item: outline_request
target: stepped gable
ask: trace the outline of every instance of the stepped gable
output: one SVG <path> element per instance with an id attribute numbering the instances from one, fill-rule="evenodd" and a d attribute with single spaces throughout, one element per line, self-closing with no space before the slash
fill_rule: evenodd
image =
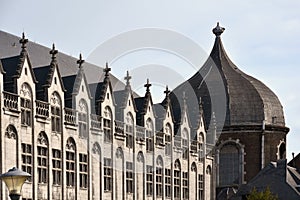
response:
<path id="1" fill-rule="evenodd" d="M 218 25 L 213 30 L 213 32 L 216 36 L 214 45 L 209 57 L 207 60 L 197 73 L 187 81 L 180 85 L 172 93 L 170 97 L 179 99 L 177 94 L 182 94 L 183 91 L 186 91 L 190 114 L 195 115 L 192 111 L 196 108 L 195 95 L 197 99 L 201 98 L 203 102 L 203 108 L 207 127 L 209 126 L 213 112 L 215 112 L 218 125 L 218 127 L 225 127 L 249 125 L 263 125 L 264 120 L 266 125 L 284 127 L 285 123 L 282 105 L 281 104 L 277 96 L 265 85 L 260 81 L 242 72 L 230 59 L 224 49 L 221 39 L 221 34 L 226 30 Z M 192 124 L 196 124 L 195 119 Z M 192 92 L 189 88 L 188 87 L 192 88 Z"/>

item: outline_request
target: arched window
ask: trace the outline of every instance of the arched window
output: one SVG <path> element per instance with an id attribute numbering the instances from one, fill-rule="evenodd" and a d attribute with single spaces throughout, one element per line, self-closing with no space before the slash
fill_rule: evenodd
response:
<path id="1" fill-rule="evenodd" d="M 163 193 L 163 161 L 161 156 L 160 155 L 157 159 L 156 164 L 156 196 L 158 197 L 162 197 Z"/>
<path id="2" fill-rule="evenodd" d="M 238 146 L 234 143 L 230 142 L 225 144 L 221 147 L 219 154 L 219 182 L 220 186 L 225 186 L 235 184 L 239 184 L 241 183 L 240 176 L 240 165 L 241 161 L 240 156 L 240 150 Z"/>
<path id="3" fill-rule="evenodd" d="M 31 126 L 32 120 L 32 92 L 30 87 L 27 83 L 23 83 L 21 86 L 20 92 L 21 108 L 21 123 L 22 125 Z"/>
<path id="4" fill-rule="evenodd" d="M 174 164 L 174 198 L 177 199 L 177 198 L 180 199 L 181 195 L 181 168 L 180 161 L 177 159 Z"/>
<path id="5" fill-rule="evenodd" d="M 48 181 L 48 159 L 48 142 L 47 135 L 43 132 L 41 132 L 38 137 L 37 142 L 37 152 L 38 170 L 38 183 L 47 183 Z"/>
<path id="6" fill-rule="evenodd" d="M 52 132 L 55 132 L 60 133 L 61 131 L 61 118 L 62 112 L 61 105 L 62 107 L 61 100 L 61 99 L 58 93 L 57 92 L 53 92 L 50 99 L 51 109 L 51 122 Z"/>
<path id="7" fill-rule="evenodd" d="M 76 175 L 75 177 L 76 171 L 76 147 L 75 142 L 73 138 L 69 138 L 67 141 L 66 148 L 66 182 L 67 186 L 75 186 L 76 180 L 75 181 Z"/>
<path id="8" fill-rule="evenodd" d="M 171 156 L 172 147 L 171 144 L 172 129 L 170 124 L 168 122 L 165 127 L 165 155 L 167 156 Z"/>
<path id="9" fill-rule="evenodd" d="M 182 155 L 183 159 L 187 160 L 188 158 L 189 153 L 188 144 L 188 134 L 189 134 L 187 129 L 185 128 L 182 132 L 181 136 L 182 144 L 182 151 L 183 151 Z"/>
<path id="10" fill-rule="evenodd" d="M 106 106 L 104 110 L 103 123 L 104 138 L 104 142 L 111 142 L 112 140 L 112 114 L 111 110 L 107 105 L 107 108 Z"/>
<path id="11" fill-rule="evenodd" d="M 153 124 L 151 119 L 149 117 L 146 122 L 146 150 L 152 152 L 154 148 L 153 135 L 154 137 L 153 128 Z"/>
<path id="12" fill-rule="evenodd" d="M 79 136 L 81 137 L 85 137 L 85 139 L 88 135 L 88 108 L 87 104 L 85 100 L 81 99 L 79 102 L 78 122 L 79 130 Z"/>
<path id="13" fill-rule="evenodd" d="M 132 114 L 129 112 L 128 114 L 127 112 L 125 125 L 126 127 L 125 129 L 126 133 L 126 147 L 131 148 L 133 148 L 133 138 L 134 126 L 134 122 Z"/>

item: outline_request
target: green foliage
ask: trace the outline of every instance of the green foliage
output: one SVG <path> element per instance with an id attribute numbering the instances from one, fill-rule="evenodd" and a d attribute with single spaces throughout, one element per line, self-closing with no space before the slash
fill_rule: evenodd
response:
<path id="1" fill-rule="evenodd" d="M 269 187 L 267 187 L 264 191 L 260 192 L 257 191 L 255 187 L 247 197 L 247 200 L 279 200 L 277 196 L 277 195 L 272 194 Z"/>

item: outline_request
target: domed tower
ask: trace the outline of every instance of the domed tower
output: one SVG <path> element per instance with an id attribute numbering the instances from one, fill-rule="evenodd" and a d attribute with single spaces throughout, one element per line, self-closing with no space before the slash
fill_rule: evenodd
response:
<path id="1" fill-rule="evenodd" d="M 277 96 L 265 85 L 260 81 L 242 72 L 230 59 L 226 53 L 221 40 L 221 36 L 225 29 L 218 25 L 212 30 L 216 37 L 214 45 L 209 57 L 205 63 L 195 75 L 175 89 L 172 94 L 173 98 L 178 99 L 176 94 L 182 94 L 182 90 L 186 91 L 190 113 L 195 113 L 197 103 L 193 100 L 198 99 L 202 100 L 206 124 L 210 138 L 215 138 L 214 134 L 218 135 L 216 141 L 210 140 L 209 142 L 215 145 L 214 151 L 215 155 L 216 179 L 217 193 L 221 188 L 237 187 L 253 178 L 263 167 L 271 161 L 286 158 L 286 136 L 289 130 L 285 125 L 283 110 L 282 106 Z"/>

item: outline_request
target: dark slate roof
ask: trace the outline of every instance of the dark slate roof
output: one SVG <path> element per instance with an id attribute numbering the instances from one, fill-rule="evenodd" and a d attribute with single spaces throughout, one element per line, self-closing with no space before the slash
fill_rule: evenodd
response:
<path id="1" fill-rule="evenodd" d="M 266 86 L 258 80 L 242 72 L 230 59 L 227 55 L 224 48 L 220 37 L 221 33 L 216 34 L 215 43 L 208 59 L 197 73 L 187 81 L 183 83 L 174 90 L 170 98 L 175 98 L 184 91 L 185 91 L 187 98 L 187 102 L 191 116 L 192 124 L 196 124 L 195 119 L 196 119 L 195 114 L 193 111 L 197 107 L 199 98 L 203 100 L 203 105 L 207 128 L 209 127 L 212 114 L 215 111 L 218 127 L 223 127 L 223 123 L 227 127 L 239 125 L 262 125 L 264 119 L 267 125 L 270 125 L 284 127 L 285 123 L 282 105 L 276 95 Z"/>
<path id="2" fill-rule="evenodd" d="M 45 67 L 34 68 L 33 70 L 36 75 L 38 82 L 36 85 L 36 89 L 37 99 L 40 100 L 45 100 L 45 90 L 44 86 L 45 86 L 48 79 L 49 69 L 50 71 L 50 66 L 43 66 Z"/>
<path id="3" fill-rule="evenodd" d="M 300 187 L 299 189 L 300 181 L 300 175 L 298 169 L 288 166 L 286 160 L 280 160 L 276 162 L 278 163 L 272 162 L 270 163 L 263 169 L 251 180 L 245 185 L 241 186 L 238 191 L 237 196 L 241 196 L 249 194 L 254 187 L 259 191 L 261 191 L 269 187 L 271 192 L 277 195 L 280 200 L 284 200 L 287 199 L 292 200 L 296 200 L 300 199 Z"/>
<path id="4" fill-rule="evenodd" d="M 164 107 L 161 103 L 157 103 L 159 104 L 154 104 L 153 107 L 154 111 L 155 109 L 156 117 L 157 117 L 155 121 L 156 131 L 162 131 L 163 123 L 162 123 L 165 118 L 166 114 L 166 111 Z"/>
<path id="5" fill-rule="evenodd" d="M 296 157 L 292 157 L 294 158 L 287 164 L 290 166 L 295 168 L 300 169 L 300 154 L 297 154 Z M 294 154 L 292 155 L 294 156 Z"/>
<path id="6" fill-rule="evenodd" d="M 76 78 L 76 75 L 72 75 L 70 76 L 62 77 L 63 83 L 65 86 L 66 91 L 65 96 L 65 106 L 69 108 L 72 108 L 72 95 L 73 91 Z"/>
<path id="7" fill-rule="evenodd" d="M 153 104 L 152 97 L 150 92 L 146 92 L 145 96 L 143 97 L 138 97 L 134 99 L 137 111 L 137 124 L 141 126 L 144 126 L 144 116 L 147 112 L 149 103 Z M 154 109 L 153 107 L 154 116 L 156 117 L 155 107 Z"/>
<path id="8" fill-rule="evenodd" d="M 63 85 L 64 83 L 66 91 L 65 94 L 65 106 L 69 108 L 72 108 L 76 105 L 72 105 L 72 96 L 78 94 L 80 87 L 81 80 L 82 82 L 83 80 L 86 84 L 88 88 L 87 87 L 88 96 L 91 98 L 90 88 L 86 79 L 83 67 L 80 67 L 77 74 L 75 75 L 73 75 L 62 77 Z"/>
<path id="9" fill-rule="evenodd" d="M 14 80 L 13 76 L 17 75 L 16 74 L 17 69 L 20 62 L 20 56 L 18 55 L 19 56 L 15 56 L 7 58 L 1 59 L 1 60 L 5 74 L 3 78 L 4 78 L 4 90 L 7 91 L 11 92 L 15 92 L 14 89 Z"/>
<path id="10" fill-rule="evenodd" d="M 16 83 L 15 79 L 19 78 L 21 74 L 22 68 L 24 64 L 25 58 L 27 59 L 29 67 L 30 73 L 32 73 L 33 79 L 33 80 L 36 84 L 37 82 L 36 78 L 32 69 L 32 67 L 26 48 L 21 51 L 20 55 L 9 57 L 1 59 L 2 65 L 5 72 L 4 77 L 4 90 L 6 91 L 15 93 L 17 88 L 16 87 Z"/>
<path id="11" fill-rule="evenodd" d="M 114 95 L 116 103 L 118 108 L 124 108 L 126 105 L 129 93 L 127 90 L 120 90 L 118 91 L 114 91 Z"/>
<path id="12" fill-rule="evenodd" d="M 0 59 L 4 58 L 13 57 L 20 54 L 21 46 L 19 43 L 20 37 L 13 35 L 3 31 L 0 31 Z M 48 66 L 50 58 L 49 52 L 51 49 L 47 47 L 41 45 L 34 42 L 29 41 L 26 45 L 27 47 L 27 51 L 30 57 L 30 61 L 33 68 L 44 66 Z M 76 75 L 78 71 L 77 58 L 65 54 L 58 51 L 57 57 L 57 61 L 60 74 L 63 78 L 65 76 Z M 85 73 L 88 83 L 96 83 L 103 80 L 103 68 L 87 62 L 85 62 L 84 65 L 85 69 Z M 111 74 L 110 79 L 112 85 L 114 89 L 119 90 L 124 88 L 124 84 Z"/>

